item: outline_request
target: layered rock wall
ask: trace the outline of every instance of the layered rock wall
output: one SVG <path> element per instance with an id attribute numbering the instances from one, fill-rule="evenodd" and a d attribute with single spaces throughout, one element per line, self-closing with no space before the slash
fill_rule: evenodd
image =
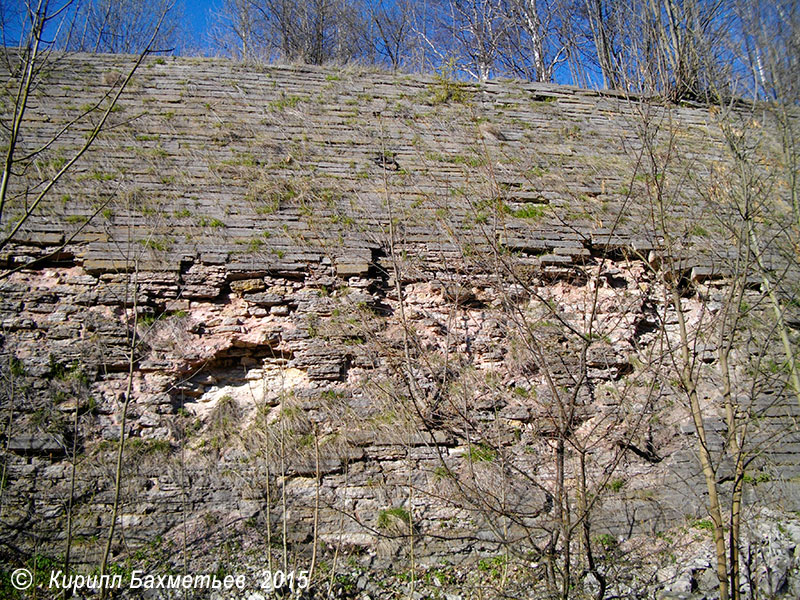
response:
<path id="1" fill-rule="evenodd" d="M 721 486 L 733 471 L 723 454 L 726 432 L 714 328 L 730 306 L 740 252 L 726 240 L 727 204 L 712 205 L 709 192 L 733 162 L 713 111 L 700 107 L 663 107 L 611 94 L 512 82 L 472 86 L 448 80 L 293 67 L 250 68 L 208 59 L 150 59 L 136 73 L 100 138 L 2 251 L 3 461 L 2 544 L 7 555 L 63 554 L 70 514 L 73 563 L 98 565 L 112 515 L 120 427 L 125 427 L 118 534 L 111 557 L 121 564 L 146 547 L 151 567 L 187 558 L 233 567 L 258 563 L 269 540 L 307 560 L 314 541 L 329 562 L 341 552 L 375 568 L 413 556 L 420 566 L 512 554 L 532 573 L 543 574 L 562 522 L 558 481 L 589 492 L 593 535 L 617 584 L 637 593 L 682 582 L 686 570 L 657 570 L 675 548 L 663 541 L 678 526 L 702 543 L 707 498 L 697 459 L 696 435 L 672 351 L 681 340 L 668 274 L 681 278 L 681 308 L 692 334 L 692 358 Z M 748 512 L 798 510 L 797 405 L 788 391 L 778 346 L 755 325 L 749 337 L 737 329 L 733 359 L 742 416 L 749 419 Z M 124 57 L 59 56 L 29 109 L 21 146 L 32 150 L 82 111 L 90 114 L 63 135 L 14 183 L 15 205 L 4 214 L 4 226 L 85 137 L 97 113 L 88 109 L 119 84 L 130 63 Z M 740 301 L 760 312 L 766 298 L 756 278 L 742 288 Z M 621 558 L 655 554 L 628 572 Z M 662 172 L 647 168 L 662 159 Z"/>

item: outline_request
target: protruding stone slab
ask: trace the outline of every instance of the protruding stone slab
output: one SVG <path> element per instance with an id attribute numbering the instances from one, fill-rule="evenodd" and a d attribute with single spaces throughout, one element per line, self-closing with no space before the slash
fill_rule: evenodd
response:
<path id="1" fill-rule="evenodd" d="M 263 279 L 257 278 L 249 279 L 233 281 L 230 285 L 232 291 L 239 294 L 251 294 L 263 291 L 266 289 L 266 285 Z"/>
<path id="2" fill-rule="evenodd" d="M 353 277 L 357 277 L 367 275 L 369 270 L 370 264 L 365 261 L 360 261 L 358 262 L 337 262 L 335 266 L 337 275 L 344 278 Z"/>
<path id="3" fill-rule="evenodd" d="M 284 300 L 282 296 L 266 292 L 262 292 L 258 293 L 247 294 L 247 301 L 262 307 L 270 307 L 282 304 Z"/>
<path id="4" fill-rule="evenodd" d="M 66 453 L 66 443 L 62 436 L 58 434 L 19 434 L 8 439 L 8 450 L 20 454 L 41 454 L 45 455 Z"/>

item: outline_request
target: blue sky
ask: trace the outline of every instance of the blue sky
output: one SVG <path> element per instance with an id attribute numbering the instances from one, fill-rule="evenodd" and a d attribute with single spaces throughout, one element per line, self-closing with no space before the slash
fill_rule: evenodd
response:
<path id="1" fill-rule="evenodd" d="M 223 0 L 182 0 L 186 33 L 190 41 L 202 50 L 208 47 L 208 42 L 206 34 L 212 21 L 212 12 L 221 10 Z M 6 44 L 13 45 L 18 44 L 19 28 L 19 17 L 24 9 L 23 0 L 0 0 L 6 21 L 5 26 Z M 56 6 L 61 4 L 56 2 Z"/>
<path id="2" fill-rule="evenodd" d="M 207 45 L 205 34 L 211 21 L 211 12 L 220 10 L 221 5 L 221 0 L 184 0 L 184 11 L 188 27 L 188 33 L 193 39 L 195 43 L 203 47 Z"/>

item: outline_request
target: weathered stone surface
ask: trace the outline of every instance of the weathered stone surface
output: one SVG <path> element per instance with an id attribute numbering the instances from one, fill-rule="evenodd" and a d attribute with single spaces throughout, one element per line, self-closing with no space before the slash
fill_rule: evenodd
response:
<path id="1" fill-rule="evenodd" d="M 365 262 L 345 262 L 337 262 L 336 267 L 336 274 L 344 278 L 365 276 L 369 269 L 369 263 Z"/>
<path id="2" fill-rule="evenodd" d="M 26 454 L 40 454 L 49 455 L 66 453 L 66 445 L 64 440 L 59 434 L 20 434 L 9 438 L 7 442 L 7 449 L 11 452 Z"/>
<path id="3" fill-rule="evenodd" d="M 266 285 L 263 279 L 248 279 L 244 280 L 240 280 L 231 282 L 230 287 L 233 292 L 241 294 L 254 294 L 257 292 L 261 292 L 266 289 Z"/>
<path id="4" fill-rule="evenodd" d="M 735 255 L 711 236 L 686 245 L 668 274 L 661 240 L 648 229 L 646 183 L 633 177 L 631 155 L 641 144 L 631 125 L 639 107 L 617 94 L 513 83 L 467 86 L 471 107 L 426 103 L 437 80 L 299 67 L 246 68 L 215 60 L 170 60 L 143 68 L 107 134 L 63 187 L 76 200 L 53 214 L 38 214 L 3 255 L 3 264 L 16 268 L 58 246 L 97 199 L 113 193 L 122 175 L 135 202 L 112 201 L 53 261 L 0 278 L 0 398 L 4 424 L 3 547 L 56 556 L 62 552 L 71 465 L 76 464 L 74 519 L 80 565 L 96 567 L 109 526 L 122 408 L 126 405 L 121 520 L 126 546 L 113 546 L 120 562 L 143 548 L 179 569 L 175 548 L 188 548 L 198 560 L 224 561 L 221 548 L 265 554 L 266 519 L 302 560 L 316 534 L 329 558 L 347 550 L 375 567 L 407 557 L 410 527 L 418 565 L 488 559 L 472 572 L 488 578 L 508 539 L 520 544 L 512 552 L 544 580 L 543 554 L 556 524 L 556 439 L 567 436 L 568 495 L 576 512 L 578 449 L 589 466 L 586 477 L 596 500 L 590 522 L 603 569 L 615 577 L 607 596 L 715 594 L 705 524 L 664 548 L 666 538 L 701 520 L 707 505 L 695 451 L 698 439 L 667 349 L 679 343 L 678 315 L 667 301 L 666 275 L 688 282 L 680 305 L 694 333 L 725 308 L 724 282 Z M 796 523 L 788 512 L 763 513 L 767 504 L 800 510 L 800 441 L 794 424 L 800 410 L 787 393 L 779 354 L 768 344 L 755 370 L 748 350 L 731 354 L 737 376 L 766 372 L 758 386 L 737 391 L 754 450 L 745 503 L 754 526 L 746 542 L 759 594 L 797 594 Z M 74 80 L 98 81 L 124 63 L 125 57 L 65 56 L 49 79 L 57 93 L 36 99 L 48 119 L 37 120 L 24 143 L 34 145 L 70 114 L 84 90 Z M 719 340 L 711 336 L 692 345 L 711 450 L 717 460 L 727 435 L 718 372 Z M 711 110 L 674 107 L 683 143 L 716 170 L 728 160 Z M 685 231 L 721 217 L 693 186 L 686 186 L 669 217 Z M 66 152 L 84 139 L 85 126 L 61 136 L 53 151 Z M 748 282 L 741 306 L 764 307 L 759 287 Z M 720 458 L 718 473 L 724 495 L 734 468 Z M 390 148 L 400 170 L 374 159 L 381 148 Z M 673 566 L 646 562 L 686 549 Z M 640 551 L 647 558 L 633 567 L 615 565 Z M 598 585 L 587 575 L 580 582 L 589 593 Z M 522 585 L 518 597 L 536 595 Z"/>
<path id="5" fill-rule="evenodd" d="M 272 307 L 283 303 L 285 297 L 270 293 L 254 293 L 247 296 L 247 301 L 263 307 Z"/>

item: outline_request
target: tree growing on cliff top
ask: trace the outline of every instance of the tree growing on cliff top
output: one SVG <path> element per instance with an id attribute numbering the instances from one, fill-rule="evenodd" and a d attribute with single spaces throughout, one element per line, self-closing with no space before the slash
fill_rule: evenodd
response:
<path id="1" fill-rule="evenodd" d="M 134 54 L 140 53 L 143 47 L 151 46 L 155 52 L 173 52 L 180 44 L 180 19 L 175 0 L 83 0 L 78 3 L 74 31 L 64 45 L 70 51 Z"/>
<path id="2" fill-rule="evenodd" d="M 290 0 L 226 0 L 217 18 L 217 22 L 212 35 L 215 45 L 224 52 L 247 62 L 277 60 L 297 61 L 307 64 L 343 63 L 364 58 L 371 53 L 366 37 L 367 25 L 366 14 L 359 3 L 333 0 L 313 0 L 303 3 L 297 3 Z"/>
<path id="3" fill-rule="evenodd" d="M 720 101 L 733 96 L 767 97 L 773 93 L 775 75 L 796 80 L 800 10 L 794 1 L 758 2 L 754 0 L 716 1 L 694 0 L 319 0 L 301 5 L 283 0 L 227 0 L 211 30 L 218 52 L 247 61 L 289 60 L 318 65 L 354 61 L 433 72 L 454 59 L 456 75 L 481 81 L 499 77 L 514 77 L 529 81 L 564 83 L 588 88 L 601 87 L 680 101 Z"/>

